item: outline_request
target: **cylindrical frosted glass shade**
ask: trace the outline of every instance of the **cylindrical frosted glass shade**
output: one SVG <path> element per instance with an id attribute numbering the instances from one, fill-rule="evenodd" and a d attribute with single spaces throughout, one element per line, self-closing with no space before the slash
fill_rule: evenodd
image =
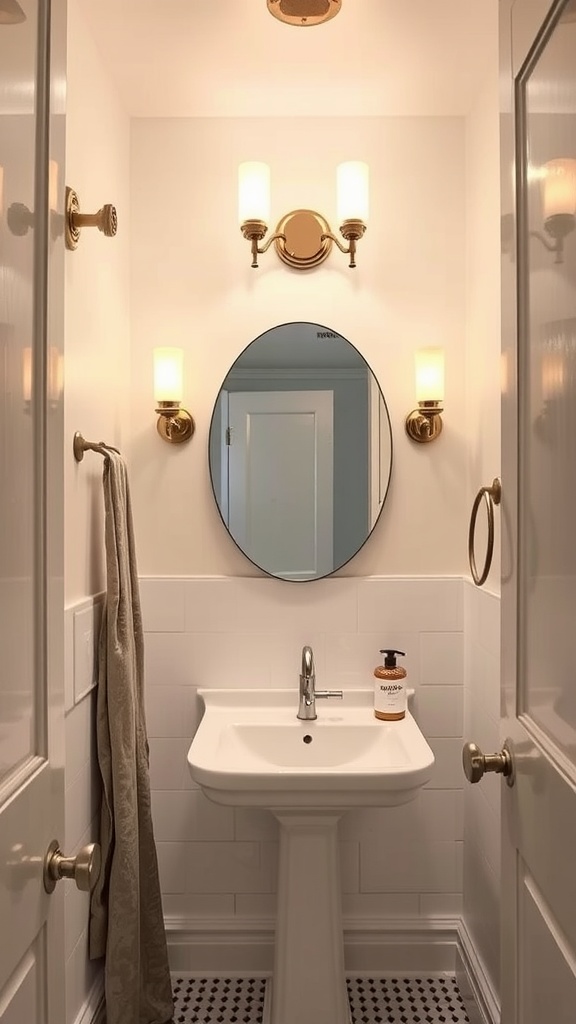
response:
<path id="1" fill-rule="evenodd" d="M 417 351 L 415 359 L 416 363 L 416 398 L 418 402 L 427 401 L 435 401 L 442 402 L 444 398 L 444 353 L 443 348 L 427 347 Z"/>
<path id="2" fill-rule="evenodd" d="M 166 347 L 154 349 L 154 393 L 156 402 L 169 402 L 176 404 L 182 401 L 183 389 L 183 349 Z"/>
<path id="3" fill-rule="evenodd" d="M 369 169 L 366 163 L 356 161 L 340 164 L 337 168 L 337 204 L 338 220 L 340 224 L 346 220 L 357 219 L 367 223 L 369 214 Z"/>
<path id="4" fill-rule="evenodd" d="M 545 174 L 542 184 L 544 219 L 559 214 L 576 214 L 576 159 L 555 159 L 545 164 Z"/>
<path id="5" fill-rule="evenodd" d="M 266 163 L 252 161 L 240 164 L 238 177 L 239 215 L 240 225 L 248 220 L 260 220 L 268 224 L 270 213 L 270 168 Z"/>

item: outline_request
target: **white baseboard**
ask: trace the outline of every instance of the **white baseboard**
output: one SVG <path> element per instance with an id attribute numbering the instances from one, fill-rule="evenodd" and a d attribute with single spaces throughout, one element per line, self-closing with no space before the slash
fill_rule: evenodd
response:
<path id="1" fill-rule="evenodd" d="M 464 921 L 460 919 L 457 933 L 458 951 L 456 972 L 459 988 L 466 1004 L 471 1024 L 500 1024 L 500 1008 L 499 1001 L 491 980 L 477 951 Z"/>
<path id="2" fill-rule="evenodd" d="M 393 973 L 444 972 L 455 973 L 458 945 L 459 919 L 397 920 L 384 924 L 366 918 L 345 921 L 344 936 L 346 969 L 355 972 Z M 272 973 L 274 954 L 274 921 L 270 919 L 239 922 L 234 919 L 184 919 L 179 917 L 165 919 L 171 972 L 240 974 L 246 971 L 262 974 Z"/>
<path id="3" fill-rule="evenodd" d="M 366 919 L 346 920 L 344 927 L 344 938 L 346 970 L 360 975 L 421 974 L 456 973 L 462 995 L 465 1000 L 471 1024 L 500 1024 L 499 1002 L 490 978 L 477 952 L 464 922 L 459 918 L 449 919 L 437 918 L 424 920 L 395 920 L 384 923 Z M 175 917 L 165 920 L 171 971 L 212 976 L 224 974 L 241 976 L 247 972 L 256 975 L 269 975 L 273 972 L 274 950 L 274 920 L 268 919 L 247 921 L 227 918 L 209 919 L 188 919 Z M 83 1021 L 76 1024 L 90 1024 Z"/>
<path id="4" fill-rule="evenodd" d="M 106 1024 L 104 981 L 103 970 L 96 980 L 80 1012 L 76 1018 L 74 1024 Z"/>

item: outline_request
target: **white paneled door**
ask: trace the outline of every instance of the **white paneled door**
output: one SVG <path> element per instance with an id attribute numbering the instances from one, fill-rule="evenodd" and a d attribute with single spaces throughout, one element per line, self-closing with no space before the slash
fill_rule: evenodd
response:
<path id="1" fill-rule="evenodd" d="M 62 445 L 60 384 L 63 288 L 62 192 L 61 152 L 63 139 L 63 78 L 57 73 L 64 60 L 65 5 L 57 0 L 6 0 L 0 4 L 0 1018 L 1 1024 L 61 1024 L 65 1020 L 64 989 L 63 899 L 59 889 L 50 897 L 43 884 L 43 863 L 50 841 L 63 838 L 63 677 L 62 654 Z"/>
<path id="2" fill-rule="evenodd" d="M 503 404 L 503 740 L 509 741 L 515 774 L 512 786 L 503 785 L 503 937 L 502 1024 L 572 1024 L 576 1018 L 576 485 L 576 47 L 576 4 L 571 0 L 516 0 L 501 3 L 503 82 L 508 81 L 502 112 L 503 204 L 502 210 L 505 389 Z"/>

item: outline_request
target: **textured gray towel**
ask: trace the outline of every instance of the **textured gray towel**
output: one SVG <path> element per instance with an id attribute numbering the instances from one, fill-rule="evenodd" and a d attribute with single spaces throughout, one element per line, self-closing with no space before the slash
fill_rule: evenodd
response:
<path id="1" fill-rule="evenodd" d="M 105 455 L 103 475 L 107 577 L 107 592 L 100 637 L 97 707 L 97 749 L 102 782 L 101 828 L 102 870 L 91 900 L 90 939 L 90 958 L 106 956 L 105 973 L 107 1024 L 165 1024 L 172 1019 L 173 1005 L 151 812 L 143 681 L 143 637 L 127 469 L 122 456 L 112 451 Z"/>

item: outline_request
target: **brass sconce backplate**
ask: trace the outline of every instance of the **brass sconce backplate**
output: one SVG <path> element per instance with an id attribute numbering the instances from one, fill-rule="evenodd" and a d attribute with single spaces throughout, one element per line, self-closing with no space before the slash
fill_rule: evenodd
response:
<path id="1" fill-rule="evenodd" d="M 290 212 L 283 217 L 276 228 L 276 233 L 285 236 L 285 238 L 277 238 L 274 244 L 278 255 L 286 264 L 296 269 L 311 269 L 322 263 L 328 256 L 332 247 L 332 240 L 324 235 L 330 233 L 330 226 L 324 217 L 314 211 L 301 209 Z"/>
<path id="2" fill-rule="evenodd" d="M 321 24 L 336 16 L 341 8 L 342 0 L 267 0 L 268 9 L 273 16 L 284 23 L 304 27 Z"/>
<path id="3" fill-rule="evenodd" d="M 407 417 L 405 423 L 405 428 L 408 435 L 412 440 L 422 444 L 431 442 L 437 438 L 442 431 L 443 425 L 441 415 L 443 409 L 440 403 L 435 401 L 419 402 L 419 408 L 412 411 Z"/>
<path id="4" fill-rule="evenodd" d="M 157 430 L 162 439 L 173 444 L 180 444 L 189 440 L 195 433 L 195 423 L 193 418 L 187 410 L 168 402 L 159 402 L 156 411 L 159 415 L 157 422 Z"/>

